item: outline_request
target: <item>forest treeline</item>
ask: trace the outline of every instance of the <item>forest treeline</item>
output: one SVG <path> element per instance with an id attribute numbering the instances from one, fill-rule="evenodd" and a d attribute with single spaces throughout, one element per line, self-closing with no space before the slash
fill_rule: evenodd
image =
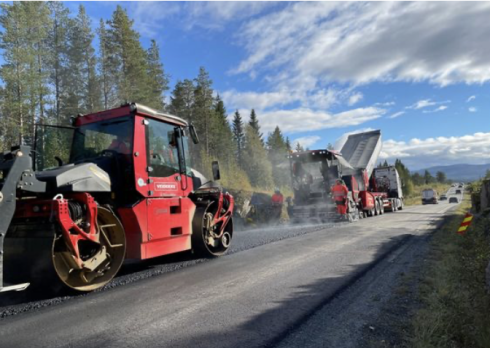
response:
<path id="1" fill-rule="evenodd" d="M 237 109 L 230 124 L 224 101 L 214 92 L 212 80 L 204 67 L 200 67 L 195 76 L 179 81 L 171 89 L 168 73 L 163 66 L 157 41 L 151 39 L 150 48 L 144 49 L 135 24 L 121 6 L 117 6 L 110 19 L 92 23 L 82 4 L 76 13 L 71 13 L 62 2 L 22 2 L 0 3 L 0 46 L 2 50 L 3 62 L 0 68 L 0 151 L 20 143 L 33 145 L 36 124 L 70 125 L 70 117 L 116 107 L 127 102 L 136 102 L 177 115 L 194 124 L 200 137 L 200 145 L 191 147 L 192 166 L 210 178 L 211 161 L 218 160 L 222 169 L 223 184 L 228 187 L 248 190 L 255 189 L 270 190 L 275 187 L 289 187 L 290 180 L 286 156 L 290 150 L 303 151 L 299 142 L 293 150 L 289 139 L 276 127 L 273 132 L 264 136 L 256 113 L 251 104 L 250 115 L 241 115 Z M 407 169 L 398 159 L 396 164 L 407 186 L 413 181 Z M 164 97 L 170 95 L 169 101 Z"/>
<path id="2" fill-rule="evenodd" d="M 224 184 L 245 189 L 258 188 L 269 190 L 275 186 L 286 186 L 288 181 L 287 171 L 277 166 L 284 162 L 291 145 L 278 127 L 264 139 L 256 113 L 251 109 L 248 122 L 244 122 L 240 113 L 236 111 L 232 123 L 228 122 L 228 113 L 222 100 L 213 90 L 212 80 L 204 67 L 200 67 L 196 77 L 178 81 L 170 91 L 169 76 L 160 60 L 158 41 L 152 40 L 148 50 L 143 47 L 135 24 L 122 7 L 118 5 L 109 20 L 100 20 L 95 31 L 83 5 L 79 6 L 77 13 L 71 13 L 62 2 L 14 2 L 1 4 L 0 23 L 2 30 L 0 34 L 0 46 L 3 56 L 3 63 L 0 69 L 0 136 L 2 151 L 18 143 L 33 144 L 36 124 L 70 125 L 70 117 L 116 107 L 124 103 L 132 101 L 175 114 L 194 124 L 200 137 L 200 144 L 191 148 L 193 166 L 209 177 L 212 160 L 219 160 L 222 168 Z M 170 92 L 170 101 L 166 102 L 165 94 Z"/>

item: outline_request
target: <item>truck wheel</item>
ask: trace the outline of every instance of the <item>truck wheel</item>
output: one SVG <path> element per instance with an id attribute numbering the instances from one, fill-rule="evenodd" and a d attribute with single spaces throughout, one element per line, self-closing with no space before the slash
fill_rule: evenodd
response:
<path id="1" fill-rule="evenodd" d="M 385 211 L 384 208 L 384 203 L 382 199 L 380 201 L 380 215 L 383 215 Z"/>
<path id="2" fill-rule="evenodd" d="M 403 202 L 401 199 L 400 202 L 399 210 L 403 210 L 404 206 Z"/>
<path id="3" fill-rule="evenodd" d="M 192 250 L 200 257 L 207 257 L 207 258 L 220 256 L 226 253 L 231 243 L 233 232 L 233 224 L 232 217 L 230 217 L 223 231 L 220 233 L 220 226 L 209 227 L 214 216 L 213 204 L 197 206 L 192 225 L 193 229 L 192 234 Z"/>

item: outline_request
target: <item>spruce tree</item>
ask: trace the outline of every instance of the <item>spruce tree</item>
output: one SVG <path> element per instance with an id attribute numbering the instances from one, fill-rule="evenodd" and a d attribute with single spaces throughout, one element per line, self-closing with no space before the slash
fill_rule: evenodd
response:
<path id="1" fill-rule="evenodd" d="M 263 135 L 260 131 L 260 127 L 258 117 L 257 119 L 256 113 L 254 109 L 252 109 L 251 112 L 249 123 L 249 124 L 255 132 L 261 141 L 262 145 L 264 145 L 263 136 Z"/>
<path id="2" fill-rule="evenodd" d="M 265 189 L 273 187 L 272 169 L 270 161 L 268 160 L 266 151 L 262 144 L 260 137 L 258 135 L 256 130 L 250 124 L 246 126 L 245 137 L 246 138 L 244 150 L 242 154 L 242 161 L 243 167 L 249 178 L 251 184 L 255 187 L 265 188 Z"/>
<path id="3" fill-rule="evenodd" d="M 192 114 L 194 103 L 194 93 L 195 87 L 192 80 L 187 79 L 177 82 L 172 92 L 170 99 L 170 104 L 168 107 L 169 112 L 183 118 L 189 122 L 193 124 L 193 112 Z"/>
<path id="4" fill-rule="evenodd" d="M 215 116 L 213 117 L 215 130 L 213 133 L 213 138 L 211 139 L 213 155 L 226 165 L 227 165 L 234 161 L 233 144 L 233 132 L 227 118 L 227 112 L 224 103 L 218 94 L 214 102 L 214 108 Z"/>
<path id="5" fill-rule="evenodd" d="M 288 147 L 285 139 L 279 127 L 277 125 L 274 130 L 269 136 L 267 140 L 268 156 L 270 161 L 272 165 L 273 175 L 275 185 L 281 187 L 287 185 L 289 182 L 289 173 L 281 168 L 281 164 L 283 164 L 288 160 L 286 158 L 288 154 Z"/>
<path id="6" fill-rule="evenodd" d="M 241 116 L 238 110 L 236 110 L 232 123 L 233 137 L 235 144 L 235 155 L 239 166 L 243 166 L 242 156 L 243 158 L 243 151 L 245 143 L 244 124 Z"/>
<path id="7" fill-rule="evenodd" d="M 148 67 L 149 89 L 149 104 L 147 105 L 159 110 L 165 110 L 164 94 L 169 88 L 169 80 L 167 75 L 165 74 L 163 64 L 160 59 L 159 48 L 155 40 L 151 40 L 151 45 L 147 53 Z"/>

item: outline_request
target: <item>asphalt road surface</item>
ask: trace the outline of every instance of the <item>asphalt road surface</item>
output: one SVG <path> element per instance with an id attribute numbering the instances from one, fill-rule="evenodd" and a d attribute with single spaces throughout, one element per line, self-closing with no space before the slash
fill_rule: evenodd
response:
<path id="1" fill-rule="evenodd" d="M 156 276 L 146 277 L 93 294 L 76 297 L 56 305 L 5 318 L 0 323 L 0 347 L 246 347 L 281 346 L 292 330 L 308 320 L 311 315 L 331 299 L 344 291 L 377 263 L 412 238 L 428 234 L 443 218 L 445 213 L 456 204 L 442 203 L 437 205 L 418 206 L 341 226 L 285 228 L 237 232 L 236 242 L 242 240 L 242 246 L 229 255 L 207 262 L 196 262 L 167 271 L 157 272 Z"/>

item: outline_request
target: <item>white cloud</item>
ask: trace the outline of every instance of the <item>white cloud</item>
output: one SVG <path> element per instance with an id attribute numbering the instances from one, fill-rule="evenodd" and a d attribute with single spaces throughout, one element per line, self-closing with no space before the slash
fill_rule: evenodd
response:
<path id="1" fill-rule="evenodd" d="M 241 29 L 239 37 L 248 54 L 235 69 L 235 73 L 247 73 L 251 71 L 266 71 L 271 81 L 285 83 L 304 81 L 311 85 L 334 81 L 345 83 L 361 84 L 376 81 L 426 81 L 441 86 L 462 82 L 470 84 L 480 84 L 490 80 L 490 49 L 481 43 L 486 41 L 490 34 L 490 2 L 471 3 L 463 2 L 442 3 L 438 2 L 350 2 L 341 3 L 321 2 L 301 2 L 291 4 L 271 13 L 250 20 Z"/>
<path id="2" fill-rule="evenodd" d="M 348 104 L 350 106 L 351 106 L 357 103 L 361 100 L 363 99 L 363 94 L 359 92 L 353 94 L 349 97 Z"/>
<path id="3" fill-rule="evenodd" d="M 424 110 L 423 113 L 434 113 L 446 110 L 448 107 L 446 105 L 442 105 L 436 108 L 437 109 L 429 110 Z"/>
<path id="4" fill-rule="evenodd" d="M 476 134 L 457 137 L 442 137 L 422 139 L 414 138 L 407 142 L 402 141 L 388 140 L 383 142 L 383 147 L 380 156 L 383 159 L 393 160 L 399 157 L 412 170 L 438 165 L 446 165 L 460 163 L 469 163 L 473 164 L 490 163 L 490 133 L 474 133 Z"/>
<path id="5" fill-rule="evenodd" d="M 469 106 L 468 111 L 474 113 L 472 112 L 477 112 L 477 108 L 475 107 L 470 107 Z"/>
<path id="6" fill-rule="evenodd" d="M 466 102 L 469 102 L 477 98 L 475 97 L 477 96 L 473 95 L 469 97 Z"/>
<path id="7" fill-rule="evenodd" d="M 283 132 L 292 134 L 300 132 L 351 126 L 355 126 L 378 118 L 385 114 L 386 110 L 372 107 L 354 109 L 334 114 L 322 111 L 317 111 L 306 108 L 300 108 L 289 110 L 280 110 L 264 112 L 258 112 L 258 115 L 262 129 L 266 132 L 270 132 L 278 125 Z"/>
<path id="8" fill-rule="evenodd" d="M 376 106 L 381 106 L 383 107 L 394 106 L 396 103 L 392 101 L 390 102 L 378 102 L 373 105 Z"/>
<path id="9" fill-rule="evenodd" d="M 273 2 L 252 1 L 250 2 L 186 2 L 182 3 L 172 2 L 146 1 L 139 1 L 128 4 L 130 17 L 134 19 L 138 30 L 144 37 L 155 38 L 159 37 L 159 32 L 163 29 L 165 22 L 170 17 L 179 15 L 178 22 L 183 28 L 188 30 L 197 27 L 213 30 L 222 30 L 226 24 L 232 21 L 240 21 L 258 15 L 267 8 L 278 6 Z"/>
<path id="10" fill-rule="evenodd" d="M 446 104 L 451 102 L 450 100 L 439 102 L 433 101 L 430 99 L 426 99 L 424 100 L 420 100 L 413 104 L 413 105 L 406 107 L 406 109 L 413 109 L 417 110 L 428 107 L 442 104 Z M 445 108 L 441 109 L 444 110 Z"/>
<path id="11" fill-rule="evenodd" d="M 145 1 L 139 1 L 129 4 L 129 14 L 131 18 L 135 20 L 135 25 L 142 36 L 152 38 L 157 38 L 163 27 L 163 23 L 171 16 L 178 14 L 181 10 L 181 6 L 177 3 L 171 2 L 161 3 L 163 2 Z"/>
<path id="12" fill-rule="evenodd" d="M 388 118 L 393 119 L 403 115 L 404 113 L 405 115 L 405 111 L 400 111 L 398 112 L 397 112 L 389 116 Z"/>
<path id="13" fill-rule="evenodd" d="M 234 109 L 239 108 L 253 108 L 261 110 L 274 106 L 282 106 L 290 104 L 299 98 L 291 93 L 287 92 L 239 92 L 235 90 L 229 90 L 220 94 L 225 104 Z"/>
<path id="14" fill-rule="evenodd" d="M 227 22 L 234 21 L 239 21 L 257 15 L 266 9 L 277 5 L 276 3 L 263 1 L 252 1 L 248 2 L 234 1 L 226 2 L 220 1 L 212 2 L 185 2 L 182 12 L 187 15 L 187 24 L 189 29 L 195 26 L 197 26 L 209 29 L 222 29 Z"/>
<path id="15" fill-rule="evenodd" d="M 308 148 L 312 146 L 318 142 L 321 138 L 320 136 L 304 136 L 306 137 L 301 137 L 296 139 L 292 141 L 292 147 L 294 148 L 296 147 L 298 143 L 304 148 Z"/>

